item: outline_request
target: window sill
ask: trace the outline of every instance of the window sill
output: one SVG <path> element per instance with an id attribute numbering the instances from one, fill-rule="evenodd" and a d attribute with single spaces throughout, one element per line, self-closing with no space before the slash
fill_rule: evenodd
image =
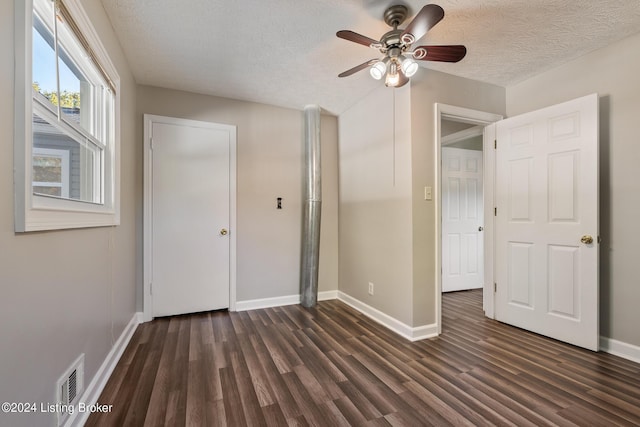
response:
<path id="1" fill-rule="evenodd" d="M 22 232 L 41 231 L 50 230 L 95 227 L 112 226 L 119 225 L 120 219 L 116 209 L 108 209 L 104 206 L 66 200 L 58 200 L 45 197 L 33 196 L 32 199 L 34 206 L 25 210 L 24 215 L 16 215 L 15 232 Z"/>

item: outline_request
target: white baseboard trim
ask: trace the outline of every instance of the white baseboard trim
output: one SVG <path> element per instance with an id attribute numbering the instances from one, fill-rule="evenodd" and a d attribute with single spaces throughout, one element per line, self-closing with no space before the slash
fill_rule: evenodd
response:
<path id="1" fill-rule="evenodd" d="M 605 352 L 624 358 L 637 363 L 640 363 L 640 346 L 637 346 L 620 341 L 612 339 L 607 337 L 601 336 L 600 338 L 599 349 L 604 352 Z"/>
<path id="2" fill-rule="evenodd" d="M 78 401 L 84 403 L 88 406 L 100 403 L 98 400 L 106 384 L 139 324 L 143 322 L 143 312 L 136 312 L 125 328 L 120 336 L 113 346 L 91 381 Z M 65 427 L 84 426 L 90 414 L 88 411 L 81 413 L 77 411 L 65 422 Z"/>
<path id="3" fill-rule="evenodd" d="M 318 297 L 318 301 L 321 301 L 338 299 L 339 292 L 338 290 L 334 290 L 332 291 L 327 291 L 319 292 Z"/>
<path id="4" fill-rule="evenodd" d="M 412 327 L 384 313 L 379 310 L 364 303 L 342 292 L 338 291 L 338 299 L 348 305 L 380 324 L 386 327 L 394 332 L 411 341 L 416 341 L 437 336 L 438 334 L 438 329 L 436 324 L 425 325 L 416 327 Z"/>
<path id="5" fill-rule="evenodd" d="M 411 341 L 416 341 L 433 337 L 438 335 L 438 329 L 436 324 L 426 325 L 416 327 L 412 327 L 338 290 L 318 292 L 318 301 L 338 299 L 380 324 L 407 339 Z M 236 311 L 243 311 L 275 307 L 297 304 L 300 304 L 300 294 L 242 301 L 237 301 L 235 307 Z"/>
<path id="6" fill-rule="evenodd" d="M 300 304 L 300 297 L 299 293 L 294 295 L 289 295 L 285 296 L 241 301 L 236 301 L 235 311 L 243 311 L 267 308 L 290 305 L 296 304 Z M 318 293 L 318 301 L 330 300 L 338 298 L 338 290 L 332 291 L 324 291 Z"/>

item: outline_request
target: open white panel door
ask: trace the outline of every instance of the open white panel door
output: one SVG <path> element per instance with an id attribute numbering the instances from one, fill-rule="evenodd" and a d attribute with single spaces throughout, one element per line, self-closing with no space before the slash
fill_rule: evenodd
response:
<path id="1" fill-rule="evenodd" d="M 599 338 L 598 235 L 598 96 L 593 94 L 578 99 L 504 120 L 497 123 L 496 172 L 495 197 L 497 209 L 495 225 L 496 229 L 496 275 L 495 315 L 497 320 L 572 344 L 597 351 Z"/>

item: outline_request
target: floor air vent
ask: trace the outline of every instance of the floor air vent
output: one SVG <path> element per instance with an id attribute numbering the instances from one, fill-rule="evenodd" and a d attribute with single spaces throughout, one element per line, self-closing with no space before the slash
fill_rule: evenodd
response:
<path id="1" fill-rule="evenodd" d="M 84 387 L 83 381 L 84 377 L 84 353 L 67 369 L 65 374 L 57 381 L 56 398 L 58 406 L 56 409 L 58 422 L 58 426 L 62 425 L 66 422 L 70 415 L 76 412 L 77 400 L 83 391 Z"/>

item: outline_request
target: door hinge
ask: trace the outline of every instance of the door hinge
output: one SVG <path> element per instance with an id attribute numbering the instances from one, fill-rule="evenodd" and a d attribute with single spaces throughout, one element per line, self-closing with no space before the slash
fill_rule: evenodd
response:
<path id="1" fill-rule="evenodd" d="M 494 293 L 497 292 L 497 283 L 494 282 Z"/>
<path id="2" fill-rule="evenodd" d="M 153 295 L 153 285 L 154 284 L 150 283 L 150 295 Z"/>
<path id="3" fill-rule="evenodd" d="M 497 207 L 494 207 L 494 216 L 497 216 Z"/>
<path id="4" fill-rule="evenodd" d="M 494 149 L 497 149 L 497 139 L 495 139 L 494 142 Z"/>
<path id="5" fill-rule="evenodd" d="M 150 149 L 153 150 L 154 148 L 154 142 L 152 136 L 150 139 Z"/>

